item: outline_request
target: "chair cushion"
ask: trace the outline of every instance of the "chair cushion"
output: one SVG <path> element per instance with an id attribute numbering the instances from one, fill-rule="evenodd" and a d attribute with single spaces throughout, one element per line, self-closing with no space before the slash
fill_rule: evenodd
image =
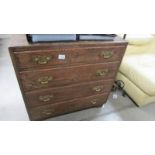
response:
<path id="1" fill-rule="evenodd" d="M 151 43 L 145 44 L 141 45 L 143 46 L 132 45 L 128 45 L 125 55 L 131 54 L 135 54 L 148 53 L 154 53 L 155 55 L 155 35 L 151 35 L 153 36 L 153 39 L 149 42 Z"/>
<path id="2" fill-rule="evenodd" d="M 155 96 L 155 53 L 143 53 L 141 54 L 136 54 L 125 56 L 123 60 L 120 68 L 120 72 L 124 75 L 138 87 L 144 92 L 149 95 L 151 96 Z"/>
<path id="3" fill-rule="evenodd" d="M 153 35 L 149 34 L 137 34 L 131 35 L 133 34 L 127 34 L 126 39 L 129 43 L 131 45 L 143 45 L 147 44 L 151 42 L 153 38 Z"/>

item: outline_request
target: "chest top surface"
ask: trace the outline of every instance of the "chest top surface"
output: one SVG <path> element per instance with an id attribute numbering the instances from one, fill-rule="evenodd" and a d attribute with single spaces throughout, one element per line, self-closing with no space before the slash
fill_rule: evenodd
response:
<path id="1" fill-rule="evenodd" d="M 28 42 L 25 34 L 20 34 L 18 35 L 14 34 L 11 36 L 11 40 L 9 45 L 9 49 L 12 50 L 16 51 L 17 50 L 22 51 L 30 49 L 34 49 L 35 50 L 43 48 L 49 48 L 47 47 L 54 48 L 62 48 L 60 47 L 67 48 L 74 48 L 83 47 L 106 46 L 111 46 L 116 45 L 114 46 L 119 46 L 123 44 L 127 44 L 127 42 L 120 37 L 117 36 L 113 41 L 80 41 L 64 42 L 59 42 L 43 43 L 30 43 Z"/>

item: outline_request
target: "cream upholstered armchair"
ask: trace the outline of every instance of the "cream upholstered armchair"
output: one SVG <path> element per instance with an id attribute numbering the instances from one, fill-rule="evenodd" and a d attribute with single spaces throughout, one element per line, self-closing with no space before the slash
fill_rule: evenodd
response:
<path id="1" fill-rule="evenodd" d="M 123 60 L 118 73 L 117 76 L 117 80 L 122 80 L 125 84 L 125 85 L 124 89 L 129 96 L 133 99 L 138 106 L 142 106 L 153 102 L 155 103 L 155 35 L 148 35 L 148 37 L 141 37 L 137 38 L 133 37 L 127 39 L 129 43 Z"/>

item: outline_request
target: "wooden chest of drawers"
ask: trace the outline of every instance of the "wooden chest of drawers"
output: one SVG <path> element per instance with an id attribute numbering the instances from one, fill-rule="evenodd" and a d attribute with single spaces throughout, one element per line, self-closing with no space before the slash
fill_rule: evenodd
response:
<path id="1" fill-rule="evenodd" d="M 128 43 L 124 41 L 117 37 L 114 41 L 109 42 L 97 41 L 83 41 L 75 42 L 59 43 L 29 44 L 26 39 L 25 35 L 13 35 L 11 44 L 9 48 L 10 53 L 24 100 L 29 116 L 31 120 L 42 120 L 51 117 L 71 112 L 88 108 L 101 106 L 105 103 L 110 92 L 119 66 L 125 51 L 127 44 Z"/>

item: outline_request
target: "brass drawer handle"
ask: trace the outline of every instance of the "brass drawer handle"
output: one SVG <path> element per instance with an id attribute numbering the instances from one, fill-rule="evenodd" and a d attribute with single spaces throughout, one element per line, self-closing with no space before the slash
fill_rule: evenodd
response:
<path id="1" fill-rule="evenodd" d="M 97 102 L 97 100 L 96 99 L 92 100 L 91 101 L 91 102 L 94 106 Z"/>
<path id="2" fill-rule="evenodd" d="M 54 112 L 50 110 L 44 110 L 42 113 L 42 114 L 47 115 L 47 116 L 52 114 Z"/>
<path id="3" fill-rule="evenodd" d="M 107 59 L 111 58 L 113 55 L 113 51 L 102 51 L 100 55 L 104 58 Z"/>
<path id="4" fill-rule="evenodd" d="M 44 95 L 46 96 L 41 96 L 40 95 L 39 100 L 43 102 L 47 102 L 51 100 L 53 97 L 53 95 Z"/>
<path id="5" fill-rule="evenodd" d="M 54 79 L 53 78 L 52 76 L 43 76 L 45 77 L 40 77 L 38 80 L 39 83 L 43 85 L 47 84 Z"/>
<path id="6" fill-rule="evenodd" d="M 97 92 L 101 92 L 103 88 L 103 86 L 97 86 L 92 89 Z"/>
<path id="7" fill-rule="evenodd" d="M 107 69 L 99 69 L 101 70 L 97 70 L 96 75 L 99 76 L 103 77 L 107 75 L 109 72 L 109 70 Z"/>
<path id="8" fill-rule="evenodd" d="M 37 56 L 33 57 L 33 62 L 34 62 L 41 65 L 47 64 L 52 58 L 51 56 Z"/>

